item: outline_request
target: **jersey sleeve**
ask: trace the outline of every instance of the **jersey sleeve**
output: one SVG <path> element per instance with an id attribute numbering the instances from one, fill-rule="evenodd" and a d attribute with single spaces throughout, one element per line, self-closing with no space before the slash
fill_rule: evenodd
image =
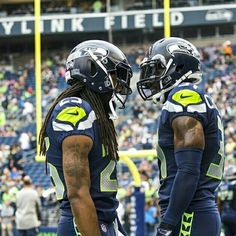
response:
<path id="1" fill-rule="evenodd" d="M 170 94 L 169 93 L 168 98 L 162 109 L 166 114 L 165 117 L 170 123 L 171 124 L 174 119 L 179 116 L 190 116 L 198 120 L 202 123 L 203 127 L 207 125 L 208 121 L 207 116 L 207 105 L 204 98 L 204 94 L 200 91 L 196 85 L 189 84 L 185 83 L 187 84 L 182 84 L 172 90 Z"/>
<path id="2" fill-rule="evenodd" d="M 94 123 L 96 119 L 95 113 L 89 104 L 83 100 L 79 98 L 75 97 L 70 97 L 72 98 L 67 98 L 58 103 L 53 112 L 51 120 L 52 129 L 56 140 L 60 145 L 65 137 L 75 135 L 84 135 L 89 136 L 94 141 Z"/>

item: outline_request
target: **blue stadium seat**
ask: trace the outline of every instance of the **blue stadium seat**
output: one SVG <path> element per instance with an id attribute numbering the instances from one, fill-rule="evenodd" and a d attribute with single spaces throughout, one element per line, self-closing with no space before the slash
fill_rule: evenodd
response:
<path id="1" fill-rule="evenodd" d="M 34 185 L 40 185 L 45 189 L 50 187 L 51 185 L 50 179 L 50 175 L 48 174 L 47 176 L 45 173 L 45 163 L 37 162 L 32 162 L 34 163 L 27 164 L 24 166 L 24 170 L 26 174 L 30 176 L 32 179 L 32 183 L 33 181 Z"/>

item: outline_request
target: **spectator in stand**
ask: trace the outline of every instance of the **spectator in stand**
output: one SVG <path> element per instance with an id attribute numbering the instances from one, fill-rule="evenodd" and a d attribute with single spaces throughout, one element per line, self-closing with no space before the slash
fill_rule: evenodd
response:
<path id="1" fill-rule="evenodd" d="M 30 102 L 26 101 L 23 106 L 24 107 L 23 110 L 22 114 L 23 118 L 27 119 L 26 120 L 26 121 L 31 122 L 32 113 L 35 112 L 33 104 Z"/>
<path id="2" fill-rule="evenodd" d="M 23 159 L 23 155 L 22 150 L 18 144 L 19 143 L 14 143 L 10 148 L 9 160 L 9 164 L 8 165 L 9 169 L 13 169 L 11 168 L 16 167 L 17 170 L 23 170 L 23 166 L 21 165 L 26 161 Z"/>
<path id="3" fill-rule="evenodd" d="M 40 199 L 37 192 L 33 187 L 31 179 L 29 176 L 24 176 L 23 181 L 24 187 L 17 193 L 16 202 L 16 227 L 18 231 L 19 236 L 36 236 L 37 234 L 40 223 L 38 219 L 38 212 L 40 208 Z"/>
<path id="4" fill-rule="evenodd" d="M 14 209 L 11 205 L 11 202 L 8 200 L 4 202 L 2 206 L 0 219 L 1 225 L 1 236 L 7 236 L 5 235 L 12 236 L 13 236 L 13 227 L 14 213 Z M 7 231 L 7 235 L 6 233 Z"/>
<path id="5" fill-rule="evenodd" d="M 12 200 L 11 195 L 9 191 L 10 189 L 9 184 L 8 184 L 5 189 L 4 193 L 2 195 L 2 202 L 4 203 L 8 201 L 12 202 Z"/>
<path id="6" fill-rule="evenodd" d="M 232 45 L 231 41 L 228 40 L 224 42 L 223 45 L 223 52 L 226 60 L 226 64 L 228 61 L 228 63 L 232 63 L 233 56 L 233 52 Z"/>
<path id="7" fill-rule="evenodd" d="M 103 6 L 104 8 L 103 3 L 103 2 L 99 0 L 98 0 L 94 1 L 94 3 L 92 5 L 92 11 L 95 13 L 99 13 L 103 11 Z"/>
<path id="8" fill-rule="evenodd" d="M 5 124 L 6 126 L 6 117 L 5 112 L 1 106 L 0 109 L 0 130 L 3 126 L 4 127 Z"/>
<path id="9" fill-rule="evenodd" d="M 24 132 L 23 131 L 20 135 L 19 141 L 21 148 L 23 151 L 30 150 L 30 137 L 28 133 Z"/>
<path id="10" fill-rule="evenodd" d="M 154 236 L 156 231 L 156 226 L 158 213 L 158 209 L 157 208 L 154 204 L 154 203 L 153 199 L 151 199 L 147 201 L 145 207 L 145 227 L 146 235 L 149 236 Z"/>

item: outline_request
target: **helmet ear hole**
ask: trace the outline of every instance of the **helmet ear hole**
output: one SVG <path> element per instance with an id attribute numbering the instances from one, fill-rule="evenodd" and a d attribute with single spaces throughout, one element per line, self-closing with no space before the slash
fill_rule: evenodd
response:
<path id="1" fill-rule="evenodd" d="M 91 60 L 88 60 L 88 68 L 90 68 L 89 73 L 90 71 L 90 76 L 93 77 L 97 74 L 97 71 L 95 63 Z"/>
<path id="2" fill-rule="evenodd" d="M 176 72 L 181 73 L 184 66 L 183 63 L 182 65 L 178 65 L 175 70 Z"/>

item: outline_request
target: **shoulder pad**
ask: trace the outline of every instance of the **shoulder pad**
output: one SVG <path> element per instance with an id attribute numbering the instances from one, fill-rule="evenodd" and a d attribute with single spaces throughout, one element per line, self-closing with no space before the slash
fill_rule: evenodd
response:
<path id="1" fill-rule="evenodd" d="M 85 101 L 79 98 L 73 97 L 69 97 L 71 98 L 66 98 L 60 101 L 57 105 L 54 112 L 54 119 L 53 124 L 58 124 L 57 122 L 65 124 L 64 126 L 68 126 L 66 124 L 70 125 L 71 129 L 72 127 L 76 127 L 82 120 L 85 120 L 90 119 L 94 112 L 93 111 L 90 105 Z"/>
<path id="2" fill-rule="evenodd" d="M 57 114 L 56 118 L 58 121 L 67 122 L 73 125 L 73 126 L 77 126 L 75 125 L 86 116 L 86 112 L 84 108 L 83 107 L 75 106 L 67 106 L 67 107 L 63 109 Z"/>

